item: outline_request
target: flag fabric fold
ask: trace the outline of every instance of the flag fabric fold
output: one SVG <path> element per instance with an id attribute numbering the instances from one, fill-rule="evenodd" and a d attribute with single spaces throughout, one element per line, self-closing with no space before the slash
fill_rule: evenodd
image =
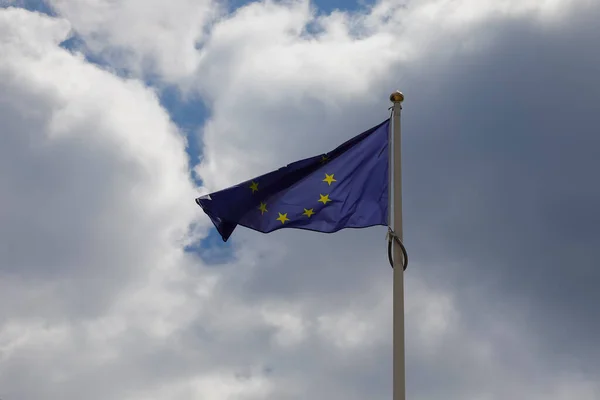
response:
<path id="1" fill-rule="evenodd" d="M 360 228 L 388 224 L 389 190 L 389 118 L 378 125 L 358 135 L 339 146 L 331 152 L 297 161 L 279 169 L 231 187 L 197 198 L 196 202 L 209 217 L 224 241 L 228 240 L 237 225 L 265 233 L 284 228 L 292 228 L 331 233 L 347 228 Z"/>

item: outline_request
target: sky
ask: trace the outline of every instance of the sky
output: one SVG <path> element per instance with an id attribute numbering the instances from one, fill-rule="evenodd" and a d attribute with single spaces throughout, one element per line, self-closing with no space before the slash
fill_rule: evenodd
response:
<path id="1" fill-rule="evenodd" d="M 301 159 L 325 152 L 387 118 L 390 92 L 403 91 L 404 240 L 411 260 L 405 278 L 407 400 L 600 400 L 600 297 L 597 255 L 600 247 L 598 105 L 600 101 L 599 2 L 590 0 L 383 0 L 363 2 L 323 1 L 101 0 L 0 0 L 0 398 L 4 400 L 210 400 L 391 399 L 392 271 L 387 263 L 385 226 L 327 234 L 284 229 L 266 235 L 241 228 L 224 244 L 194 199 Z"/>

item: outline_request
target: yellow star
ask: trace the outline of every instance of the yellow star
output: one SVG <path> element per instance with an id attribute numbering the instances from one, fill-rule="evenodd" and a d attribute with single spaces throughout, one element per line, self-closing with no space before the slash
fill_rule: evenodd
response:
<path id="1" fill-rule="evenodd" d="M 310 218 L 314 213 L 314 209 L 304 209 L 304 211 L 303 215 L 304 215 Z"/>
<path id="2" fill-rule="evenodd" d="M 281 221 L 282 225 L 283 224 L 287 221 L 289 221 L 289 219 L 287 217 L 287 213 L 283 214 L 278 212 L 279 216 L 276 220 Z"/>
<path id="3" fill-rule="evenodd" d="M 333 200 L 329 199 L 329 194 L 325 195 L 320 194 L 320 199 L 318 201 L 323 203 L 324 204 L 328 204 L 326 203 L 332 201 Z"/>
<path id="4" fill-rule="evenodd" d="M 258 190 L 258 182 L 255 182 L 253 180 L 250 186 L 251 191 L 252 189 L 252 193 L 257 192 Z"/>
<path id="5" fill-rule="evenodd" d="M 268 211 L 266 208 L 266 203 L 261 202 L 258 208 L 261 212 L 261 215 Z"/>
<path id="6" fill-rule="evenodd" d="M 326 155 L 322 155 L 321 158 L 321 163 L 325 163 L 329 160 L 329 156 L 325 154 Z"/>
<path id="7" fill-rule="evenodd" d="M 330 186 L 332 182 L 336 182 L 336 179 L 334 179 L 334 174 L 328 175 L 329 174 L 325 174 L 326 176 L 323 182 L 327 182 Z"/>

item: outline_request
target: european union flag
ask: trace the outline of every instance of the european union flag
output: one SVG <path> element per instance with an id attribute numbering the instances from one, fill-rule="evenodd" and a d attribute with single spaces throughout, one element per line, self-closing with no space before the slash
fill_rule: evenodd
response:
<path id="1" fill-rule="evenodd" d="M 388 224 L 388 182 L 389 154 L 388 149 L 390 120 L 389 119 L 351 139 L 330 152 L 295 162 L 277 170 L 223 190 L 196 199 L 197 203 L 210 218 L 224 241 L 228 241 L 237 224 L 264 233 L 284 228 L 295 228 L 330 233 L 346 228 L 359 228 Z"/>

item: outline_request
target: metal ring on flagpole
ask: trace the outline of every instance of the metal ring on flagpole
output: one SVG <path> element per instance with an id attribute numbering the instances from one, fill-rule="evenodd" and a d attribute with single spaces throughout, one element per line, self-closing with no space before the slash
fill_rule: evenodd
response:
<path id="1" fill-rule="evenodd" d="M 408 264 L 408 257 L 407 252 L 403 244 L 399 238 L 396 234 L 392 229 L 388 227 L 388 257 L 391 267 L 394 268 L 392 250 L 392 246 L 393 240 L 400 246 L 403 256 L 403 270 L 406 271 Z"/>

